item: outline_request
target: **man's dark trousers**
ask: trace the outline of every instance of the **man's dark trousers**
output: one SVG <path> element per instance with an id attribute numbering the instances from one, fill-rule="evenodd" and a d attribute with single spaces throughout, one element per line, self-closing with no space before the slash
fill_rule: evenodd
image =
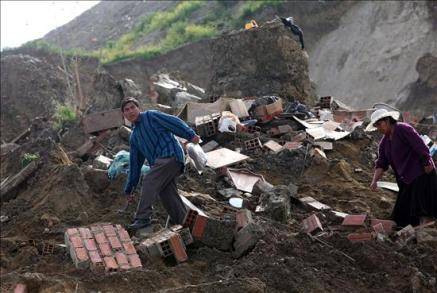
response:
<path id="1" fill-rule="evenodd" d="M 159 158 L 151 168 L 148 173 L 146 173 L 143 180 L 142 191 L 135 218 L 138 219 L 150 219 L 152 214 L 152 207 L 158 198 L 159 195 L 165 208 L 170 216 L 172 223 L 177 224 L 183 224 L 186 213 L 186 209 L 178 193 L 177 186 L 177 178 L 182 172 L 183 167 L 181 163 L 177 161 L 175 157 L 171 157 L 169 158 Z"/>

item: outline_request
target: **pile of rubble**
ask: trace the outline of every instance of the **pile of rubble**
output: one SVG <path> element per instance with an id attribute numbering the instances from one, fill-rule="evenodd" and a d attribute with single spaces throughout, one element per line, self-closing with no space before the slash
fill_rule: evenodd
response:
<path id="1" fill-rule="evenodd" d="M 164 212 L 159 207 L 156 215 L 162 219 L 150 230 L 140 230 L 130 236 L 122 225 L 131 221 L 130 211 L 125 208 L 115 213 L 114 204 L 124 201 L 119 194 L 128 169 L 128 141 L 131 130 L 118 109 L 94 113 L 81 119 L 81 143 L 62 147 L 63 135 L 41 130 L 36 123 L 8 144 L 2 145 L 2 172 L 16 172 L 1 182 L 1 200 L 12 201 L 28 186 L 37 186 L 38 182 L 32 181 L 33 175 L 41 179 L 43 172 L 52 172 L 53 161 L 64 166 L 61 174 L 79 174 L 89 188 L 78 193 L 82 194 L 90 193 L 99 198 L 115 202 L 104 204 L 109 216 L 96 212 L 96 216 L 90 215 L 103 204 L 93 203 L 86 207 L 76 220 L 66 220 L 44 214 L 45 233 L 52 233 L 56 226 L 64 236 L 64 244 L 44 242 L 41 249 L 35 242 L 36 254 L 51 255 L 65 248 L 74 266 L 79 270 L 90 269 L 94 274 L 140 272 L 149 266 L 157 259 L 174 259 L 176 264 L 187 262 L 201 246 L 229 254 L 234 259 L 241 260 L 258 252 L 255 247 L 264 247 L 274 225 L 286 233 L 304 235 L 313 242 L 333 250 L 352 262 L 358 262 L 351 253 L 335 247 L 335 239 L 346 239 L 351 243 L 381 243 L 403 247 L 412 243 L 413 238 L 419 243 L 437 243 L 435 222 L 417 227 L 408 226 L 398 231 L 394 222 L 376 217 L 364 210 L 349 214 L 318 201 L 304 183 L 302 192 L 299 183 L 308 170 L 332 168 L 333 162 L 339 166 L 336 148 L 341 140 L 354 142 L 371 139 L 363 127 L 374 109 L 353 110 L 332 97 L 322 97 L 313 109 L 297 101 L 287 101 L 275 96 L 262 96 L 237 99 L 226 97 L 190 100 L 176 99 L 174 105 L 178 116 L 186 121 L 202 138 L 201 146 L 207 157 L 206 168 L 199 171 L 188 155 L 188 171 L 182 176 L 180 193 L 188 211 L 183 225 L 173 226 L 164 225 Z M 37 159 L 17 170 L 10 162 L 42 139 L 48 139 L 48 145 Z M 436 132 L 432 130 L 422 136 L 433 152 Z M 379 182 L 380 187 L 396 191 L 397 185 L 391 182 Z M 2 223 L 9 223 L 15 216 L 2 213 Z M 50 212 L 54 208 L 47 204 L 51 199 L 45 199 L 45 203 L 37 203 Z M 362 168 L 353 168 L 353 173 L 358 174 L 365 172 Z M 146 173 L 150 167 L 144 164 L 142 172 Z M 157 82 L 158 87 L 164 84 L 162 80 Z M 74 171 L 76 164 L 81 168 Z M 345 178 L 353 183 L 355 179 Z M 68 212 L 68 203 L 64 210 Z M 103 220 L 95 220 L 103 216 Z"/>

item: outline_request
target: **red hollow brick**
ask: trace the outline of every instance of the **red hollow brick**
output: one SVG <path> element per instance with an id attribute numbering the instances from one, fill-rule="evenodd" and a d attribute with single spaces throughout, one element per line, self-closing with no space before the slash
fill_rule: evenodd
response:
<path id="1" fill-rule="evenodd" d="M 371 219 L 371 225 L 372 227 L 380 223 L 381 223 L 386 233 L 391 233 L 396 225 L 396 224 L 394 221 L 388 220 L 375 219 Z"/>
<path id="2" fill-rule="evenodd" d="M 97 263 L 102 262 L 102 259 L 99 254 L 98 251 L 89 251 L 89 253 L 90 259 L 93 264 Z"/>
<path id="3" fill-rule="evenodd" d="M 90 227 L 92 233 L 95 234 L 102 232 L 102 227 L 98 225 L 94 225 Z"/>
<path id="4" fill-rule="evenodd" d="M 103 229 L 107 237 L 108 236 L 116 236 L 116 232 L 113 226 L 111 225 L 106 225 L 102 227 L 104 228 Z"/>
<path id="5" fill-rule="evenodd" d="M 76 257 L 79 262 L 87 261 L 89 259 L 88 254 L 86 249 L 81 247 L 77 247 L 79 248 L 75 248 L 75 253 Z"/>
<path id="6" fill-rule="evenodd" d="M 136 250 L 133 244 L 131 243 L 133 242 L 125 242 L 124 241 L 123 246 L 125 250 L 126 254 L 136 254 Z"/>
<path id="7" fill-rule="evenodd" d="M 123 228 L 118 230 L 118 234 L 121 241 L 124 242 L 131 241 L 130 237 L 128 233 L 125 229 L 124 230 Z"/>
<path id="8" fill-rule="evenodd" d="M 352 233 L 347 236 L 347 237 L 350 241 L 354 243 L 357 242 L 362 242 L 369 241 L 373 239 L 374 235 L 371 233 L 363 232 L 365 233 Z"/>
<path id="9" fill-rule="evenodd" d="M 303 220 L 302 224 L 303 228 L 306 233 L 311 233 L 315 231 L 322 230 L 323 230 L 321 223 L 318 217 L 314 214 L 310 216 Z"/>
<path id="10" fill-rule="evenodd" d="M 364 226 L 367 215 L 363 214 L 365 215 L 347 215 L 344 219 L 342 225 L 345 226 Z"/>
<path id="11" fill-rule="evenodd" d="M 376 233 L 385 234 L 386 232 L 382 224 L 383 223 L 379 223 L 377 224 L 372 226 L 373 229 Z"/>
<path id="12" fill-rule="evenodd" d="M 119 252 L 115 254 L 115 257 L 119 266 L 129 264 L 127 256 L 123 253 L 121 252 Z"/>
<path id="13" fill-rule="evenodd" d="M 110 256 L 112 255 L 112 251 L 111 248 L 108 243 L 99 243 L 99 249 L 102 255 L 105 256 Z"/>
<path id="14" fill-rule="evenodd" d="M 86 239 L 84 240 L 85 246 L 85 248 L 90 251 L 94 251 L 97 250 L 96 244 L 94 240 L 95 239 Z"/>
<path id="15" fill-rule="evenodd" d="M 108 237 L 108 239 L 112 248 L 115 249 L 121 249 L 122 247 L 121 243 L 117 237 Z"/>
<path id="16" fill-rule="evenodd" d="M 74 236 L 79 233 L 78 229 L 74 228 L 70 228 L 68 229 L 67 229 L 66 233 L 67 231 L 67 233 L 70 237 L 73 236 Z"/>
<path id="17" fill-rule="evenodd" d="M 127 270 L 131 268 L 129 264 L 123 264 L 125 265 L 120 265 L 120 268 L 123 270 Z"/>
<path id="18" fill-rule="evenodd" d="M 138 255 L 139 254 L 131 254 L 133 255 L 128 255 L 129 262 L 132 268 L 141 268 L 142 266 L 141 261 Z"/>
<path id="19" fill-rule="evenodd" d="M 79 247 L 83 247 L 82 239 L 80 237 L 76 236 L 72 236 L 71 238 L 70 236 L 70 241 L 71 245 L 75 248 Z"/>
<path id="20" fill-rule="evenodd" d="M 28 292 L 27 287 L 25 284 L 19 283 L 15 286 L 14 291 L 14 293 L 26 293 Z M 3 290 L 2 291 L 3 293 Z"/>
<path id="21" fill-rule="evenodd" d="M 101 243 L 108 243 L 108 241 L 104 233 L 103 232 L 95 234 L 95 240 L 98 241 L 96 242 L 100 244 Z"/>
<path id="22" fill-rule="evenodd" d="M 175 234 L 169 239 L 171 248 L 175 257 L 178 262 L 183 262 L 187 260 L 188 258 L 187 254 L 186 253 L 185 248 L 183 244 L 182 239 L 179 234 Z"/>
<path id="23" fill-rule="evenodd" d="M 79 228 L 79 232 L 82 238 L 85 239 L 89 239 L 93 238 L 93 237 L 90 230 L 87 228 Z"/>
<path id="24" fill-rule="evenodd" d="M 106 256 L 108 257 L 104 257 L 104 261 L 106 270 L 109 271 L 117 270 L 118 268 L 118 266 L 114 257 L 110 256 Z"/>
<path id="25" fill-rule="evenodd" d="M 203 236 L 204 231 L 207 221 L 207 217 L 201 215 L 197 215 L 196 219 L 194 223 L 194 228 L 193 226 L 192 233 L 193 237 L 197 239 L 201 239 Z"/>

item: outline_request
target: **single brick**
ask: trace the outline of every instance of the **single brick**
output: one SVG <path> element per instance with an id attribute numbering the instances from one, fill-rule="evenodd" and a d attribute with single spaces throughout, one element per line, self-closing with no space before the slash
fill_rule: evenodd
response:
<path id="1" fill-rule="evenodd" d="M 365 222 L 367 215 L 363 214 L 365 215 L 347 215 L 344 219 L 342 225 L 343 226 L 365 226 Z"/>
<path id="2" fill-rule="evenodd" d="M 66 231 L 69 237 L 70 236 L 75 236 L 79 233 L 78 229 L 74 228 L 70 228 Z"/>
<path id="3" fill-rule="evenodd" d="M 96 242 L 100 244 L 101 243 L 108 243 L 108 240 L 103 232 L 102 232 L 95 234 L 95 240 L 98 241 Z"/>
<path id="4" fill-rule="evenodd" d="M 110 256 L 106 256 L 108 257 L 104 257 L 105 269 L 108 271 L 113 271 L 118 269 L 118 266 L 114 257 Z"/>
<path id="5" fill-rule="evenodd" d="M 373 229 L 376 233 L 385 234 L 386 232 L 382 223 L 378 223 L 378 224 L 372 226 Z"/>
<path id="6" fill-rule="evenodd" d="M 198 214 L 198 212 L 192 209 L 189 209 L 187 213 L 184 221 L 184 225 L 185 227 L 189 227 L 191 230 L 194 225 L 196 218 Z"/>
<path id="7" fill-rule="evenodd" d="M 124 264 L 126 265 L 122 265 L 119 267 L 123 270 L 129 270 L 131 268 L 129 264 Z"/>
<path id="8" fill-rule="evenodd" d="M 122 228 L 118 230 L 118 234 L 120 239 L 122 242 L 126 242 L 131 241 L 130 237 L 127 231 L 123 228 Z"/>
<path id="9" fill-rule="evenodd" d="M 302 223 L 303 229 L 306 233 L 311 233 L 319 231 L 323 231 L 323 229 L 320 221 L 318 217 L 314 214 L 304 219 Z"/>
<path id="10" fill-rule="evenodd" d="M 101 253 L 101 255 L 106 256 L 111 256 L 112 254 L 112 250 L 109 244 L 107 243 L 99 243 L 99 249 Z"/>
<path id="11" fill-rule="evenodd" d="M 92 233 L 95 234 L 99 233 L 103 231 L 101 226 L 99 225 L 94 225 L 90 227 Z"/>
<path id="12" fill-rule="evenodd" d="M 131 254 L 133 255 L 128 255 L 129 262 L 132 268 L 141 268 L 142 266 L 141 261 L 138 255 L 139 254 Z"/>
<path id="13" fill-rule="evenodd" d="M 97 263 L 102 262 L 102 259 L 99 254 L 97 250 L 93 251 L 89 251 L 89 253 L 90 259 L 93 264 Z"/>
<path id="14" fill-rule="evenodd" d="M 85 244 L 85 248 L 89 251 L 93 251 L 97 250 L 96 244 L 94 240 L 95 239 L 85 239 L 84 242 Z"/>
<path id="15" fill-rule="evenodd" d="M 79 228 L 79 232 L 82 238 L 85 239 L 89 239 L 93 238 L 92 234 L 90 230 L 91 229 L 85 228 Z"/>
<path id="16" fill-rule="evenodd" d="M 374 234 L 373 233 L 369 233 L 365 232 L 363 233 L 352 233 L 347 236 L 347 237 L 350 241 L 354 243 L 359 242 L 363 242 L 372 240 L 374 238 Z"/>
<path id="17" fill-rule="evenodd" d="M 207 221 L 208 218 L 204 216 L 200 215 L 197 215 L 192 231 L 192 234 L 195 239 L 200 239 L 204 236 L 203 235 Z"/>
<path id="18" fill-rule="evenodd" d="M 107 225 L 103 226 L 103 229 L 107 237 L 108 236 L 116 236 L 116 231 L 112 225 Z"/>
<path id="19" fill-rule="evenodd" d="M 25 284 L 19 283 L 15 286 L 14 291 L 14 293 L 26 293 L 28 292 L 27 287 Z M 3 293 L 3 290 L 2 291 Z"/>
<path id="20" fill-rule="evenodd" d="M 71 238 L 70 236 L 70 241 L 71 245 L 75 248 L 79 247 L 83 247 L 83 243 L 81 238 L 77 236 L 72 236 Z"/>
<path id="21" fill-rule="evenodd" d="M 120 231 L 118 230 L 124 230 L 123 226 L 119 224 L 116 224 L 116 226 L 115 224 L 116 230 Z"/>
<path id="22" fill-rule="evenodd" d="M 117 252 L 115 255 L 115 257 L 119 266 L 129 264 L 127 256 L 123 253 L 121 252 Z"/>
<path id="23" fill-rule="evenodd" d="M 112 248 L 117 250 L 122 249 L 122 245 L 118 238 L 116 237 L 108 237 L 108 239 Z"/>
<path id="24" fill-rule="evenodd" d="M 380 223 L 381 223 L 386 233 L 391 233 L 396 225 L 396 224 L 394 221 L 388 220 L 375 219 L 371 219 L 371 225 L 372 227 Z"/>
<path id="25" fill-rule="evenodd" d="M 123 246 L 125 250 L 126 254 L 136 254 L 136 250 L 132 242 L 123 242 Z"/>
<path id="26" fill-rule="evenodd" d="M 82 247 L 74 248 L 76 257 L 79 262 L 87 261 L 89 259 L 88 254 L 86 249 Z"/>
<path id="27" fill-rule="evenodd" d="M 187 260 L 188 258 L 188 256 L 187 256 L 184 244 L 183 244 L 181 236 L 178 234 L 174 234 L 169 240 L 171 248 L 175 257 L 178 262 L 183 262 Z"/>

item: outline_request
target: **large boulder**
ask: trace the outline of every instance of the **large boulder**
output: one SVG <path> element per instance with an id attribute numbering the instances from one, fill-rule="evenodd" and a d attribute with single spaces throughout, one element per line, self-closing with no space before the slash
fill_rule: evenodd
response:
<path id="1" fill-rule="evenodd" d="M 300 48 L 300 44 L 295 39 L 291 32 L 278 21 L 273 21 L 261 27 L 249 30 L 242 30 L 222 36 L 211 43 L 212 65 L 212 80 L 207 92 L 211 96 L 230 96 L 235 97 L 272 95 L 278 95 L 282 97 L 293 97 L 307 103 L 311 95 L 311 85 L 308 73 L 308 55 Z"/>

